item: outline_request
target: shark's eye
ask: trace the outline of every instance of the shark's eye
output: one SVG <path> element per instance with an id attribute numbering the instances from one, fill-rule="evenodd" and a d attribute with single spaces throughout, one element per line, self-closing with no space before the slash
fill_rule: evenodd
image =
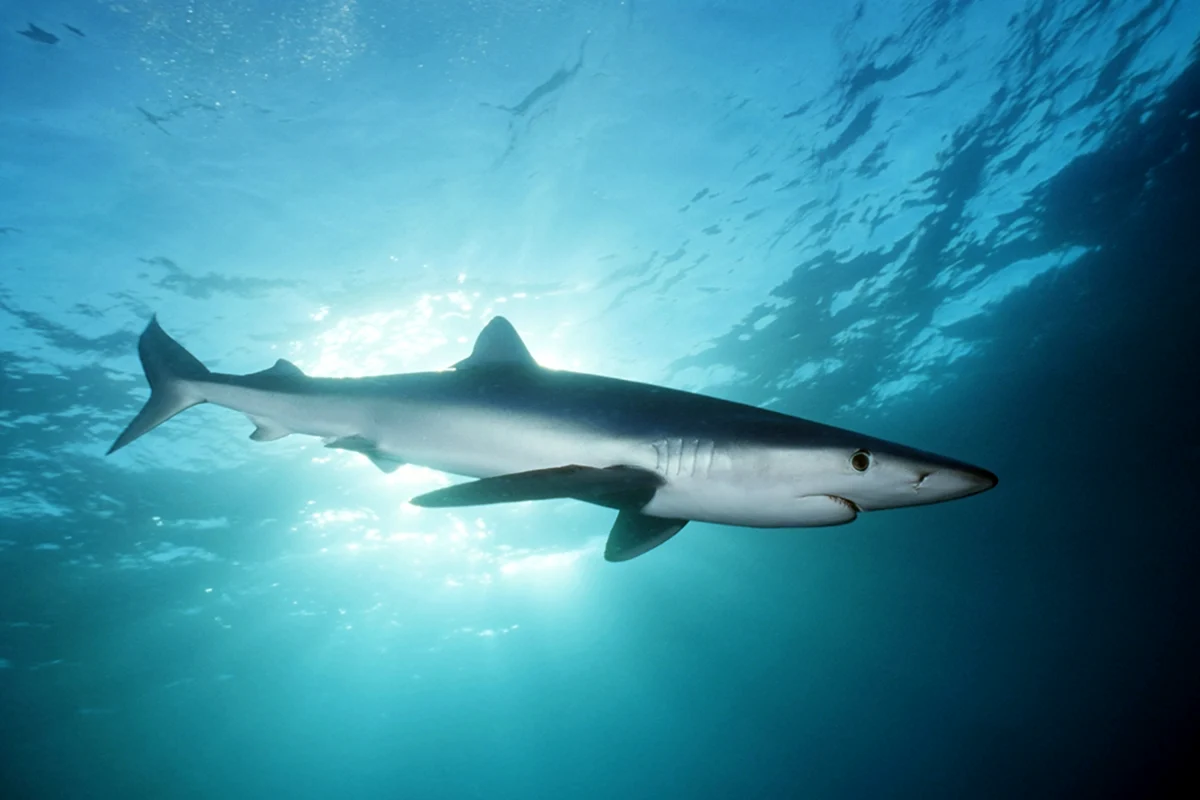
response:
<path id="1" fill-rule="evenodd" d="M 851 456 L 850 463 L 853 469 L 859 472 L 865 472 L 871 466 L 871 454 L 865 450 L 858 450 Z"/>

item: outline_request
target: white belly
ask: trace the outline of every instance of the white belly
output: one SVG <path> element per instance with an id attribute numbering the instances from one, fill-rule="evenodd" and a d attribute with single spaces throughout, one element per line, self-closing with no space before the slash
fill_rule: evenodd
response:
<path id="1" fill-rule="evenodd" d="M 647 515 L 750 527 L 813 527 L 843 524 L 856 519 L 857 509 L 843 499 L 822 494 L 806 494 L 797 480 L 772 468 L 771 458 L 761 450 L 717 445 L 711 441 L 671 439 L 653 443 L 654 465 L 648 465 L 668 481 L 642 510 Z"/>
<path id="2" fill-rule="evenodd" d="M 853 521 L 858 514 L 854 507 L 841 498 L 824 495 L 795 496 L 789 493 L 760 490 L 718 481 L 673 481 L 658 490 L 641 512 L 653 516 L 700 521 L 737 526 L 770 528 L 787 527 L 817 527 L 843 524 Z"/>

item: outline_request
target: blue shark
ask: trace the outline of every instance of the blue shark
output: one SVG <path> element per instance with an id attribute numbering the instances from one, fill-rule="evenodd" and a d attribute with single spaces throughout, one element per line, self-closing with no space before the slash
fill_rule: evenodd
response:
<path id="1" fill-rule="evenodd" d="M 766 409 L 666 387 L 539 366 L 509 321 L 495 316 L 480 333 L 469 356 L 447 370 L 356 378 L 313 378 L 285 359 L 256 374 L 235 375 L 212 372 L 152 320 L 139 338 L 138 352 L 152 394 L 141 410 L 110 447 L 110 455 L 189 407 L 208 402 L 246 414 L 256 426 L 250 438 L 265 443 L 296 433 L 323 438 L 326 447 L 358 452 L 386 472 L 408 463 L 474 479 L 413 497 L 416 506 L 446 508 L 569 497 L 617 511 L 604 551 L 607 561 L 627 561 L 669 540 L 690 521 L 756 528 L 796 528 L 843 525 L 865 512 L 937 503 L 978 494 L 997 485 L 997 476 L 981 467 L 874 437 Z"/>

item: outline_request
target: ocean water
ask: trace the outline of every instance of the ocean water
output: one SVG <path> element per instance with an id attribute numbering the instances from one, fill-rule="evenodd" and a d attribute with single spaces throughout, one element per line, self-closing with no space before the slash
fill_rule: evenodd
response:
<path id="1" fill-rule="evenodd" d="M 0 797 L 14 798 L 842 798 L 1185 797 L 1197 789 L 1200 693 L 1197 623 L 1197 318 L 1200 288 L 1200 0 L 825 2 L 746 0 L 295 0 L 0 0 Z M 192 409 L 115 455 L 104 452 L 148 396 L 135 348 L 151 315 L 214 370 L 251 373 L 286 357 L 313 375 L 341 377 L 440 369 L 464 357 L 490 317 L 506 315 L 542 364 L 666 385 L 780 410 L 979 463 L 1001 476 L 996 490 L 952 503 L 867 514 L 840 528 L 759 531 L 694 523 L 667 544 L 627 564 L 601 556 L 613 512 L 567 501 L 423 511 L 406 502 L 448 478 L 414 466 L 384 475 L 363 458 L 299 436 L 257 444 L 245 417 L 210 405 Z"/>

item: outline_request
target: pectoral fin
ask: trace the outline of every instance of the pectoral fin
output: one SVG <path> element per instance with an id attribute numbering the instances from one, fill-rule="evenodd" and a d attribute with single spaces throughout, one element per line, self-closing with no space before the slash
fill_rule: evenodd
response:
<path id="1" fill-rule="evenodd" d="M 602 468 L 570 465 L 492 477 L 455 485 L 421 495 L 411 500 L 414 505 L 425 507 L 458 507 L 561 498 L 569 498 L 614 507 L 640 507 L 649 501 L 662 482 L 662 478 L 654 472 L 626 466 Z"/>
<path id="2" fill-rule="evenodd" d="M 631 509 L 623 509 L 619 513 L 607 540 L 604 557 L 606 561 L 613 562 L 627 561 L 645 553 L 668 540 L 677 533 L 687 524 L 687 520 L 652 517 Z"/>

